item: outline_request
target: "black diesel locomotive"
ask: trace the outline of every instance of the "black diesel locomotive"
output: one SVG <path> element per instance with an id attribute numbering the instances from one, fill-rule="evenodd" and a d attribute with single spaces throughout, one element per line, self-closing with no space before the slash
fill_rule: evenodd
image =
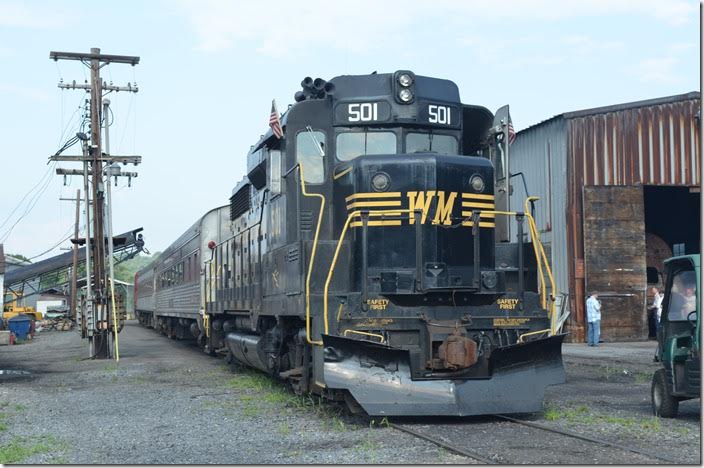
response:
<path id="1" fill-rule="evenodd" d="M 398 71 L 394 73 L 336 77 L 329 81 L 305 79 L 293 105 L 281 117 L 282 138 L 270 129 L 248 152 L 248 175 L 232 190 L 228 221 L 215 230 L 193 230 L 193 250 L 172 246 L 168 265 L 163 256 L 137 276 L 138 292 L 146 286 L 153 302 L 186 278 L 198 285 L 200 313 L 192 300 L 187 314 L 170 315 L 169 305 L 136 307 L 141 320 L 176 336 L 195 335 L 207 352 L 226 351 L 229 358 L 289 381 L 296 392 L 313 392 L 375 415 L 467 415 L 539 411 L 546 386 L 565 381 L 560 351 L 563 335 L 557 331 L 549 269 L 530 213 L 507 211 L 504 166 L 507 142 L 505 123 L 483 107 L 462 104 L 454 82 Z M 194 256 L 200 268 L 198 278 L 190 265 Z M 504 242 L 511 231 L 520 242 Z"/>

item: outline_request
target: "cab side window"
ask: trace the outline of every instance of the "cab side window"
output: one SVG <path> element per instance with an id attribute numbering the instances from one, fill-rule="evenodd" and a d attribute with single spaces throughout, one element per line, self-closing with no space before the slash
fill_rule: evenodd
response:
<path id="1" fill-rule="evenodd" d="M 272 195 L 281 194 L 281 150 L 271 150 L 269 153 L 270 160 L 269 181 L 269 189 Z"/>
<path id="2" fill-rule="evenodd" d="M 303 130 L 297 134 L 296 143 L 296 155 L 297 161 L 303 169 L 304 179 L 306 183 L 318 184 L 323 183 L 325 178 L 324 161 L 326 150 L 325 134 L 320 131 Z"/>

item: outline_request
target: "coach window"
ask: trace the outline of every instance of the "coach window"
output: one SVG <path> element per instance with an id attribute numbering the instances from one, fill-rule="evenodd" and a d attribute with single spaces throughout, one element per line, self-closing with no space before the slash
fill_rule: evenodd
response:
<path id="1" fill-rule="evenodd" d="M 453 136 L 428 133 L 408 133 L 406 137 L 406 153 L 425 152 L 432 152 L 440 154 L 457 154 L 458 150 L 457 140 Z"/>
<path id="2" fill-rule="evenodd" d="M 388 154 L 397 154 L 397 148 L 396 135 L 392 132 L 345 132 L 337 135 L 336 144 L 337 158 L 342 161 L 348 161 L 363 155 Z"/>
<path id="3" fill-rule="evenodd" d="M 325 139 L 325 135 L 322 131 L 305 130 L 297 134 L 296 149 L 297 162 L 303 167 L 303 171 L 305 182 L 309 183 L 318 184 L 324 182 L 324 173 Z"/>

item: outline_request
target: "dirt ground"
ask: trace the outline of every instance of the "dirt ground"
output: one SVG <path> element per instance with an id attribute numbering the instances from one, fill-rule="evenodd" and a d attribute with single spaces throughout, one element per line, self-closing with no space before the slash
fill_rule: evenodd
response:
<path id="1" fill-rule="evenodd" d="M 42 332 L 29 344 L 0 347 L 0 369 L 27 373 L 0 373 L 0 463 L 155 464 L 175 463 L 268 464 L 287 463 L 428 464 L 476 462 L 387 427 L 385 421 L 349 416 L 339 407 L 294 395 L 259 372 L 228 368 L 223 360 L 206 356 L 189 343 L 170 340 L 130 322 L 120 335 L 120 362 L 87 360 L 87 344 L 74 332 Z M 531 420 L 654 452 L 682 463 L 700 463 L 700 400 L 683 402 L 677 420 L 653 418 L 650 407 L 650 379 L 658 364 L 652 363 L 652 343 L 614 348 L 603 347 L 598 350 L 580 345 L 566 345 L 563 353 L 569 382 L 548 389 L 544 412 L 524 417 Z M 626 452 L 620 454 L 582 442 L 561 441 L 560 436 L 482 418 L 460 418 L 449 421 L 430 418 L 417 423 L 432 432 L 445 431 L 450 441 L 474 449 L 499 463 L 667 463 Z"/>

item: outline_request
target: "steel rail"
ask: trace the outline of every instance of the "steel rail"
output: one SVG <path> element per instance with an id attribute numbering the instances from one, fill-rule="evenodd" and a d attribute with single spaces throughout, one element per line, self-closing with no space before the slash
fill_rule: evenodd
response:
<path id="1" fill-rule="evenodd" d="M 620 444 L 579 434 L 572 432 L 549 427 L 533 422 L 517 419 L 503 415 L 495 415 L 495 417 L 501 419 L 518 424 L 574 438 L 590 442 L 597 444 L 616 448 L 634 453 L 652 458 L 658 459 L 673 464 L 684 464 L 684 462 L 676 460 L 656 454 Z"/>
<path id="2" fill-rule="evenodd" d="M 475 452 L 460 448 L 452 444 L 416 431 L 407 427 L 394 423 L 389 423 L 389 426 L 395 429 L 409 434 L 432 443 L 457 454 L 471 458 L 486 464 L 497 464 L 497 462 L 493 460 L 480 455 Z"/>

